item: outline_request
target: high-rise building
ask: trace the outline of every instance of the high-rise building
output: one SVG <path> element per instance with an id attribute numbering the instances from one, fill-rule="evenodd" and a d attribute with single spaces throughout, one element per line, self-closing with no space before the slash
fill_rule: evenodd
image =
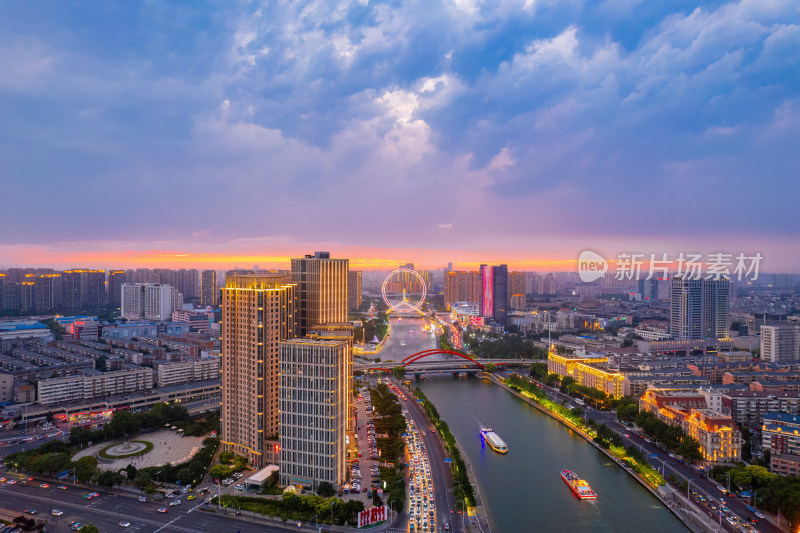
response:
<path id="1" fill-rule="evenodd" d="M 523 295 L 527 294 L 526 289 L 526 272 L 508 272 L 508 297 L 510 301 L 512 295 Z"/>
<path id="2" fill-rule="evenodd" d="M 200 279 L 200 289 L 201 305 L 205 307 L 217 307 L 217 272 L 214 270 L 203 270 Z"/>
<path id="3" fill-rule="evenodd" d="M 105 270 L 74 269 L 64 271 L 61 276 L 62 282 L 62 305 L 65 310 L 72 311 L 87 309 L 98 309 L 105 306 Z"/>
<path id="4" fill-rule="evenodd" d="M 38 311 L 48 311 L 60 309 L 61 305 L 61 298 L 63 292 L 61 274 L 57 273 L 51 274 L 41 274 L 33 278 L 34 286 L 34 308 Z"/>
<path id="5" fill-rule="evenodd" d="M 526 294 L 512 294 L 510 301 L 510 308 L 516 310 L 524 310 L 526 307 Z"/>
<path id="6" fill-rule="evenodd" d="M 703 336 L 706 338 L 728 338 L 730 290 L 730 281 L 724 277 L 717 280 L 711 279 L 703 280 Z"/>
<path id="7" fill-rule="evenodd" d="M 122 284 L 126 283 L 126 271 L 122 270 L 110 270 L 108 273 L 108 306 L 113 309 L 120 308 L 121 306 Z"/>
<path id="8" fill-rule="evenodd" d="M 556 279 L 553 273 L 548 273 L 542 280 L 542 292 L 539 294 L 548 295 L 555 295 L 557 291 L 557 286 Z"/>
<path id="9" fill-rule="evenodd" d="M 348 276 L 348 305 L 350 309 L 356 310 L 360 307 L 362 300 L 362 271 L 349 271 Z"/>
<path id="10" fill-rule="evenodd" d="M 492 276 L 493 295 L 492 308 L 492 318 L 499 323 L 505 325 L 509 306 L 508 285 L 508 272 L 507 265 L 499 265 L 491 268 Z"/>
<path id="11" fill-rule="evenodd" d="M 182 293 L 185 298 L 190 300 L 198 297 L 199 280 L 198 275 L 198 271 L 195 269 L 180 269 L 177 273 L 177 289 Z"/>
<path id="12" fill-rule="evenodd" d="M 784 323 L 777 325 L 761 325 L 760 328 L 760 355 L 762 360 L 776 363 L 800 360 L 800 327 L 795 324 L 789 323 Z"/>
<path id="13" fill-rule="evenodd" d="M 480 278 L 479 311 L 481 316 L 486 317 L 492 317 L 494 308 L 493 305 L 493 284 L 492 267 L 482 263 L 479 268 Z"/>
<path id="14" fill-rule="evenodd" d="M 452 303 L 461 302 L 470 301 L 470 273 L 462 271 L 448 271 L 444 277 L 444 303 L 448 309 Z"/>
<path id="15" fill-rule="evenodd" d="M 670 314 L 670 334 L 675 338 L 688 340 L 701 339 L 703 335 L 702 323 L 703 319 L 703 282 L 699 279 L 692 279 L 681 276 L 676 276 L 671 279 Z"/>
<path id="16" fill-rule="evenodd" d="M 280 342 L 280 467 L 281 485 L 299 485 L 315 491 L 321 482 L 329 482 L 336 491 L 346 480 L 346 436 L 349 407 L 349 397 L 347 358 L 348 342 L 342 340 L 305 338 Z"/>
<path id="17" fill-rule="evenodd" d="M 304 337 L 310 329 L 317 325 L 331 323 L 342 323 L 348 321 L 348 281 L 349 259 L 332 259 L 329 252 L 315 252 L 315 255 L 307 255 L 303 258 L 292 258 L 291 263 L 292 282 L 297 286 L 298 313 L 297 322 L 297 337 Z"/>
<path id="18" fill-rule="evenodd" d="M 130 319 L 144 318 L 148 320 L 161 321 L 166 321 L 170 320 L 173 309 L 182 309 L 183 295 L 170 285 L 154 283 L 143 283 L 127 284 L 121 286 L 121 316 Z"/>
<path id="19" fill-rule="evenodd" d="M 468 274 L 468 285 L 467 302 L 472 303 L 479 304 L 482 290 L 481 277 L 481 271 L 470 271 Z"/>
<path id="20" fill-rule="evenodd" d="M 276 460 L 270 441 L 274 441 L 279 431 L 279 344 L 294 337 L 296 326 L 296 287 L 287 275 L 265 273 L 257 274 L 229 275 L 221 292 L 221 332 L 222 336 L 221 353 L 222 386 L 221 437 L 224 449 L 248 458 L 251 464 L 259 468 Z"/>
<path id="21" fill-rule="evenodd" d="M 671 279 L 670 298 L 670 332 L 673 337 L 684 340 L 690 340 L 706 338 L 728 338 L 729 301 L 730 297 L 729 279 L 712 280 L 694 279 L 683 276 L 676 276 Z"/>

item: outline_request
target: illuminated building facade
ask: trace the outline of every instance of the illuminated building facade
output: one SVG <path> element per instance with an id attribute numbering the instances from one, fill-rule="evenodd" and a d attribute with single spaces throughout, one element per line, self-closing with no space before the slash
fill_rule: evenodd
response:
<path id="1" fill-rule="evenodd" d="M 604 392 L 610 396 L 617 398 L 625 395 L 625 376 L 621 373 L 605 369 L 601 365 L 608 362 L 608 357 L 600 355 L 591 355 L 583 357 L 575 357 L 559 355 L 551 352 L 548 356 L 548 372 L 557 374 L 563 378 L 568 376 L 573 378 L 577 384 L 597 389 Z"/>
<path id="2" fill-rule="evenodd" d="M 348 340 L 305 338 L 280 342 L 280 438 L 279 459 L 281 484 L 285 486 L 293 485 L 316 490 L 321 482 L 329 482 L 336 491 L 346 480 L 346 438 L 350 390 L 348 386 L 350 372 L 348 368 Z"/>
<path id="3" fill-rule="evenodd" d="M 297 286 L 298 311 L 296 336 L 303 337 L 317 324 L 348 322 L 348 281 L 349 259 L 332 259 L 329 252 L 315 252 L 315 255 L 307 255 L 303 258 L 292 258 L 291 263 L 292 282 Z"/>
<path id="4" fill-rule="evenodd" d="M 781 412 L 769 412 L 764 415 L 762 430 L 762 449 L 770 450 L 770 471 L 782 475 L 800 475 L 800 416 Z"/>
<path id="5" fill-rule="evenodd" d="M 362 271 L 349 271 L 348 276 L 348 305 L 350 309 L 357 310 L 360 306 L 362 302 Z"/>
<path id="6" fill-rule="evenodd" d="M 279 343 L 295 337 L 296 289 L 289 276 L 280 274 L 230 274 L 222 291 L 221 310 L 221 375 L 222 399 L 221 422 L 222 442 L 224 449 L 248 458 L 251 464 L 260 468 L 269 462 L 274 462 L 274 439 L 279 430 L 278 396 L 279 392 Z"/>
<path id="7" fill-rule="evenodd" d="M 740 432 L 734 420 L 729 416 L 707 408 L 705 395 L 666 389 L 648 389 L 640 399 L 640 410 L 654 413 L 658 419 L 672 425 L 680 426 L 683 431 L 698 441 L 704 460 L 711 462 L 736 462 L 740 460 L 742 440 Z"/>
<path id="8" fill-rule="evenodd" d="M 525 272 L 508 272 L 508 294 L 509 302 L 513 295 L 524 295 L 527 293 L 526 288 L 526 279 L 527 277 Z"/>
<path id="9" fill-rule="evenodd" d="M 480 287 L 479 304 L 481 316 L 486 317 L 492 317 L 494 308 L 493 299 L 494 299 L 493 286 L 492 267 L 484 264 L 482 264 L 479 269 L 480 279 Z"/>

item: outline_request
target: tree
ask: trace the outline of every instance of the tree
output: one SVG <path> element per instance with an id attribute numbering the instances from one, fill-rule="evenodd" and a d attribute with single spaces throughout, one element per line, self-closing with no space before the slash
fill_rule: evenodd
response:
<path id="1" fill-rule="evenodd" d="M 126 437 L 138 433 L 141 429 L 142 422 L 139 417 L 127 410 L 116 411 L 109 426 L 109 432 L 113 435 Z"/>
<path id="2" fill-rule="evenodd" d="M 323 497 L 332 497 L 335 493 L 334 489 L 331 483 L 325 481 L 320 483 L 317 489 L 317 494 Z"/>
<path id="3" fill-rule="evenodd" d="M 220 453 L 220 462 L 224 464 L 229 464 L 233 461 L 234 457 L 234 456 L 233 452 L 227 450 Z"/>
<path id="4" fill-rule="evenodd" d="M 79 482 L 87 482 L 92 478 L 97 468 L 98 463 L 96 458 L 92 456 L 84 456 L 73 463 L 75 470 L 75 476 Z"/>
<path id="5" fill-rule="evenodd" d="M 94 482 L 103 487 L 107 487 L 111 488 L 117 485 L 121 485 L 124 481 L 124 477 L 120 473 L 108 470 L 100 470 L 96 472 L 93 478 Z"/>
<path id="6" fill-rule="evenodd" d="M 404 367 L 400 366 L 392 368 L 392 372 L 393 376 L 399 379 L 403 378 L 405 375 L 406 371 Z"/>
<path id="7" fill-rule="evenodd" d="M 561 387 L 562 392 L 563 392 L 567 391 L 570 386 L 574 384 L 575 384 L 575 379 L 570 376 L 566 376 L 561 379 L 560 389 Z"/>
<path id="8" fill-rule="evenodd" d="M 89 523 L 81 527 L 78 531 L 80 533 L 99 533 L 99 529 L 95 526 L 93 524 Z"/>
<path id="9" fill-rule="evenodd" d="M 225 465 L 219 464 L 212 467 L 209 471 L 209 477 L 216 479 L 221 479 L 225 478 L 230 475 L 231 469 Z"/>
<path id="10" fill-rule="evenodd" d="M 492 364 L 493 363 L 489 363 L 485 365 L 485 368 L 486 372 L 491 372 L 489 373 L 495 372 L 497 368 L 496 365 Z"/>

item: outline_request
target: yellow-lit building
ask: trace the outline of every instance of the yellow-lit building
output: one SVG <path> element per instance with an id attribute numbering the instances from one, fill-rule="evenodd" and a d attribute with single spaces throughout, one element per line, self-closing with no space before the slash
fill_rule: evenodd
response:
<path id="1" fill-rule="evenodd" d="M 561 355 L 550 352 L 548 356 L 548 371 L 557 374 L 562 377 L 568 376 L 573 378 L 577 384 L 597 389 L 604 392 L 610 396 L 617 398 L 625 395 L 625 376 L 619 372 L 603 368 L 598 365 L 608 363 L 608 357 L 599 355 L 578 357 Z"/>
<path id="2" fill-rule="evenodd" d="M 548 355 L 548 372 L 557 374 L 562 377 L 570 376 L 574 378 L 574 370 L 576 365 L 590 363 L 604 363 L 608 362 L 608 357 L 600 355 L 580 356 L 580 357 L 565 355 L 561 355 L 551 352 Z"/>
<path id="3" fill-rule="evenodd" d="M 279 343 L 295 337 L 296 289 L 289 275 L 273 274 L 241 274 L 227 277 L 221 300 L 221 383 L 222 393 L 221 426 L 223 449 L 248 458 L 250 464 L 259 468 L 277 461 L 274 439 L 279 430 Z"/>
<path id="4" fill-rule="evenodd" d="M 618 398 L 625 395 L 624 384 L 625 386 L 625 376 L 619 372 L 611 371 L 588 364 L 579 364 L 575 366 L 573 376 L 577 384 L 597 389 L 604 392 L 611 397 Z"/>
<path id="5" fill-rule="evenodd" d="M 648 389 L 640 399 L 640 410 L 653 413 L 661 420 L 671 425 L 677 425 L 690 436 L 698 440 L 704 460 L 711 462 L 734 462 L 740 460 L 742 439 L 740 431 L 731 417 L 706 408 L 706 397 L 693 392 L 665 389 Z"/>

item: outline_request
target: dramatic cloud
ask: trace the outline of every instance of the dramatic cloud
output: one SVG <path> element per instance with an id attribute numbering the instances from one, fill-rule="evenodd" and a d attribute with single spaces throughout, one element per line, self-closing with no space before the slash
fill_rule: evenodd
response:
<path id="1" fill-rule="evenodd" d="M 614 251 L 625 248 L 775 250 L 774 267 L 800 269 L 800 257 L 780 251 L 800 235 L 797 212 L 800 116 L 800 5 L 795 0 L 676 2 L 550 0 L 417 2 L 315 1 L 196 4 L 3 5 L 0 10 L 0 171 L 3 199 L 0 266 L 52 257 L 86 245 L 95 258 L 128 250 L 170 250 L 211 254 L 279 256 L 291 242 L 355 250 L 433 251 L 478 261 L 481 252 L 494 257 L 563 256 L 587 246 Z"/>

